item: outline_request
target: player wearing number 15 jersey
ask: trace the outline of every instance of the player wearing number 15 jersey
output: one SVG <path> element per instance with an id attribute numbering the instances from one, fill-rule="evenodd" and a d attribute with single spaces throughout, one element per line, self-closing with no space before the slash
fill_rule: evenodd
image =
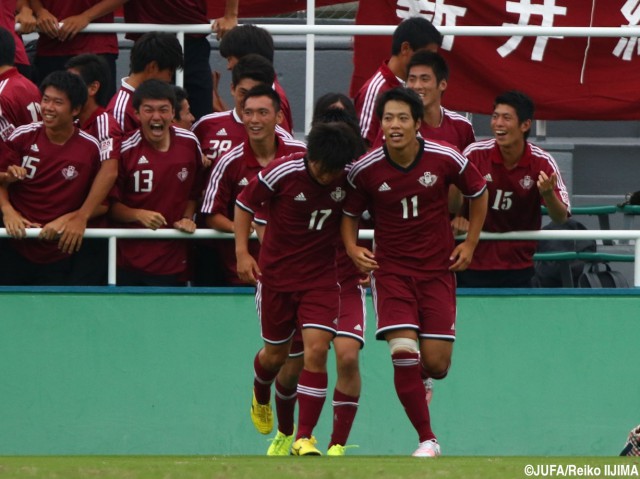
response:
<path id="1" fill-rule="evenodd" d="M 455 279 L 453 271 L 465 268 L 471 260 L 486 211 L 485 182 L 477 170 L 453 147 L 434 141 L 417 138 L 423 106 L 419 96 L 411 90 L 396 88 L 381 94 L 376 110 L 386 137 L 384 146 L 374 150 L 355 163 L 348 177 L 350 186 L 343 212 L 342 233 L 347 253 L 362 272 L 372 272 L 372 288 L 378 321 L 377 337 L 389 343 L 394 370 L 396 392 L 419 437 L 420 445 L 413 455 L 423 457 L 440 455 L 440 449 L 431 428 L 425 388 L 421 378 L 421 366 L 434 378 L 444 378 L 449 368 L 455 332 Z M 448 189 L 454 183 L 470 200 L 471 217 L 468 238 L 456 247 L 449 223 Z M 375 253 L 356 244 L 359 218 L 368 209 L 374 219 Z"/>
<path id="2" fill-rule="evenodd" d="M 270 402 L 271 385 L 288 356 L 291 340 L 297 327 L 301 327 L 304 347 L 304 367 L 299 379 L 297 390 L 299 405 L 299 429 L 291 451 L 295 455 L 319 455 L 312 433 L 320 415 L 327 393 L 327 354 L 330 342 L 335 335 L 340 303 L 336 266 L 336 244 L 338 240 L 341 211 L 345 199 L 346 167 L 354 157 L 356 141 L 353 131 L 343 123 L 329 123 L 314 125 L 308 137 L 308 156 L 298 153 L 275 161 L 257 175 L 238 196 L 234 222 L 236 238 L 237 271 L 242 280 L 258 283 L 256 298 L 264 344 L 254 360 L 255 379 L 252 418 L 258 430 L 267 435 L 273 426 Z M 269 222 L 265 232 L 258 265 L 248 251 L 248 240 L 253 213 L 266 203 Z"/>
<path id="3" fill-rule="evenodd" d="M 534 103 L 525 95 L 519 92 L 511 91 L 498 96 L 495 101 L 491 122 L 494 138 L 469 145 L 465 150 L 465 154 L 487 180 L 489 195 L 489 207 L 483 231 L 502 232 L 518 230 L 538 230 L 541 225 L 541 205 L 546 205 L 553 222 L 562 223 L 566 220 L 570 203 L 567 190 L 562 180 L 558 166 L 551 155 L 527 141 L 534 113 Z M 458 274 L 459 285 L 465 287 L 528 287 L 534 272 L 533 257 L 536 247 L 536 241 L 482 241 L 478 246 L 472 262 L 467 271 Z"/>

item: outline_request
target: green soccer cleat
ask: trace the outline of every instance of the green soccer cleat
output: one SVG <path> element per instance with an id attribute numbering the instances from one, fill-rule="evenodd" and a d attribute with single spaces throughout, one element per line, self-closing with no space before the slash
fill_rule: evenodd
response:
<path id="1" fill-rule="evenodd" d="M 346 454 L 346 450 L 350 448 L 355 448 L 360 446 L 355 445 L 343 446 L 338 444 L 334 444 L 329 448 L 327 452 L 327 456 L 345 456 Z"/>
<path id="2" fill-rule="evenodd" d="M 321 452 L 314 446 L 317 442 L 313 436 L 310 438 L 303 437 L 297 440 L 293 443 L 291 451 L 291 455 L 300 456 L 322 456 Z"/>
<path id="3" fill-rule="evenodd" d="M 295 437 L 295 434 L 287 435 L 278 430 L 275 437 L 271 440 L 271 444 L 268 449 L 267 456 L 286 456 L 290 455 L 291 447 Z"/>
<path id="4" fill-rule="evenodd" d="M 263 405 L 258 403 L 254 393 L 253 395 L 251 411 L 251 419 L 257 431 L 262 434 L 270 434 L 273 428 L 273 414 L 270 403 Z"/>

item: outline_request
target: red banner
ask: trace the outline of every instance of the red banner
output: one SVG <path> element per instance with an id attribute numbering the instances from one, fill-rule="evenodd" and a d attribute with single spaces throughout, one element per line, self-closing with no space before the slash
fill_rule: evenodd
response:
<path id="1" fill-rule="evenodd" d="M 640 120 L 640 52 L 638 38 L 534 37 L 509 37 L 445 36 L 441 52 L 449 63 L 451 74 L 443 103 L 450 109 L 479 113 L 491 113 L 494 96 L 506 90 L 517 89 L 529 94 L 536 104 L 536 119 Z M 422 15 L 438 26 L 507 26 L 515 25 L 571 27 L 590 26 L 636 26 L 640 21 L 640 0 L 608 0 L 604 2 L 577 0 L 369 0 L 360 2 L 356 24 L 397 24 L 405 17 Z M 354 42 L 354 71 L 351 88 L 352 95 L 390 54 L 391 37 L 356 36 Z"/>

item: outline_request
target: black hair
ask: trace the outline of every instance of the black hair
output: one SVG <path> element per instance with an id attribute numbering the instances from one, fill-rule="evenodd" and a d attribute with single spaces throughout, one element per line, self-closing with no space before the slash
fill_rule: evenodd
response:
<path id="1" fill-rule="evenodd" d="M 505 104 L 513 107 L 516 112 L 519 124 L 521 124 L 528 120 L 533 120 L 535 111 L 535 107 L 533 102 L 529 96 L 522 92 L 514 90 L 511 90 L 503 93 L 497 96 L 494 101 L 494 108 L 500 104 Z M 527 139 L 531 131 L 531 127 L 525 134 L 525 139 Z"/>
<path id="2" fill-rule="evenodd" d="M 71 109 L 81 108 L 87 100 L 88 96 L 87 86 L 80 76 L 71 73 L 63 70 L 59 70 L 51 73 L 44 78 L 39 87 L 41 93 L 43 96 L 45 91 L 49 86 L 65 93 L 71 104 Z"/>
<path id="3" fill-rule="evenodd" d="M 93 54 L 80 54 L 69 59 L 65 65 L 66 70 L 72 68 L 76 70 L 87 86 L 95 82 L 99 83 L 100 87 L 96 95 L 96 102 L 103 107 L 107 105 L 110 99 L 107 91 L 109 83 L 110 72 L 109 67 L 106 61 L 103 57 Z"/>
<path id="4" fill-rule="evenodd" d="M 180 111 L 183 100 L 188 100 L 188 95 L 187 91 L 183 88 L 179 86 L 173 85 L 173 89 L 176 97 L 175 106 L 175 120 L 181 120 L 180 115 Z"/>
<path id="5" fill-rule="evenodd" d="M 131 50 L 130 57 L 130 67 L 131 73 L 139 73 L 144 71 L 145 67 L 152 62 L 156 62 L 159 70 L 165 70 L 169 69 L 173 71 L 184 68 L 184 58 L 181 46 L 175 35 L 170 33 L 154 32 L 148 32 L 139 38 L 134 44 Z"/>
<path id="6" fill-rule="evenodd" d="M 413 66 L 426 66 L 431 68 L 436 78 L 437 84 L 439 84 L 444 80 L 449 80 L 449 69 L 446 60 L 437 52 L 426 51 L 422 50 L 415 53 L 411 58 L 407 66 L 407 77 L 410 70 Z"/>
<path id="7" fill-rule="evenodd" d="M 379 95 L 376 101 L 376 114 L 381 121 L 383 118 L 385 104 L 390 101 L 396 101 L 405 103 L 409 105 L 412 118 L 417 121 L 423 117 L 423 106 L 422 101 L 417 93 L 407 88 L 398 87 L 387 91 Z"/>
<path id="8" fill-rule="evenodd" d="M 172 85 L 160 80 L 154 79 L 149 79 L 140 84 L 133 94 L 132 99 L 132 105 L 137 112 L 145 99 L 161 100 L 169 100 L 175 111 L 177 111 L 176 96 L 175 91 Z"/>
<path id="9" fill-rule="evenodd" d="M 274 46 L 273 39 L 270 33 L 266 30 L 253 24 L 243 24 L 233 28 L 224 35 L 221 40 L 219 46 L 220 55 L 225 58 L 234 57 L 240 59 L 249 54 L 258 54 L 273 63 L 274 59 Z"/>
<path id="10" fill-rule="evenodd" d="M 435 26 L 429 21 L 422 17 L 409 17 L 400 23 L 395 30 L 392 37 L 392 46 L 391 55 L 397 55 L 400 53 L 402 44 L 407 41 L 412 49 L 416 51 L 425 47 L 430 44 L 436 44 L 439 48 L 442 44 L 442 36 Z"/>
<path id="11" fill-rule="evenodd" d="M 318 123 L 322 123 L 341 122 L 346 124 L 352 129 L 356 139 L 356 145 L 355 158 L 362 156 L 366 151 L 366 145 L 361 135 L 360 128 L 355 108 L 353 102 L 345 95 L 341 93 L 327 93 L 319 98 L 315 104 L 312 121 L 312 126 Z M 340 103 L 342 107 L 335 106 L 336 103 Z"/>
<path id="12" fill-rule="evenodd" d="M 309 161 L 317 165 L 321 173 L 331 173 L 340 171 L 355 158 L 356 154 L 357 140 L 353 130 L 346 123 L 338 122 L 331 122 L 329 123 L 318 123 L 312 126 L 311 130 L 307 138 L 307 157 Z"/>
<path id="13" fill-rule="evenodd" d="M 272 86 L 275 79 L 275 71 L 270 61 L 259 55 L 255 54 L 250 54 L 241 58 L 232 70 L 232 85 L 237 85 L 242 79 L 247 78 Z"/>
<path id="14" fill-rule="evenodd" d="M 243 101 L 243 107 L 248 98 L 254 97 L 258 97 L 265 96 L 271 99 L 274 109 L 277 114 L 281 109 L 281 100 L 280 96 L 270 85 L 266 84 L 259 84 L 249 90 L 245 95 Z"/>
<path id="15" fill-rule="evenodd" d="M 3 27 L 0 27 L 0 66 L 13 66 L 15 61 L 15 53 L 16 49 L 15 40 L 11 32 Z"/>

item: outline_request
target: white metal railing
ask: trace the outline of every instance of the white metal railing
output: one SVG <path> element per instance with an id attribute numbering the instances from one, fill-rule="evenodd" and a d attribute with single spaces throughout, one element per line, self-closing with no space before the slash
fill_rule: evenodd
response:
<path id="1" fill-rule="evenodd" d="M 539 240 L 558 239 L 569 240 L 573 239 L 590 240 L 628 240 L 635 241 L 634 261 L 634 275 L 633 282 L 635 287 L 640 287 L 640 230 L 596 230 L 578 231 L 570 230 L 544 231 L 515 231 L 504 233 L 481 233 L 480 240 Z M 109 238 L 109 264 L 108 285 L 116 285 L 116 239 L 234 239 L 233 234 L 207 229 L 198 230 L 191 235 L 174 229 L 149 230 L 145 229 L 126 229 L 90 228 L 85 231 L 84 238 Z M 31 228 L 26 230 L 26 238 L 37 238 L 41 230 L 40 228 Z M 373 230 L 360 230 L 359 237 L 363 239 L 373 239 Z M 8 237 L 5 229 L 0 227 L 0 238 Z"/>

